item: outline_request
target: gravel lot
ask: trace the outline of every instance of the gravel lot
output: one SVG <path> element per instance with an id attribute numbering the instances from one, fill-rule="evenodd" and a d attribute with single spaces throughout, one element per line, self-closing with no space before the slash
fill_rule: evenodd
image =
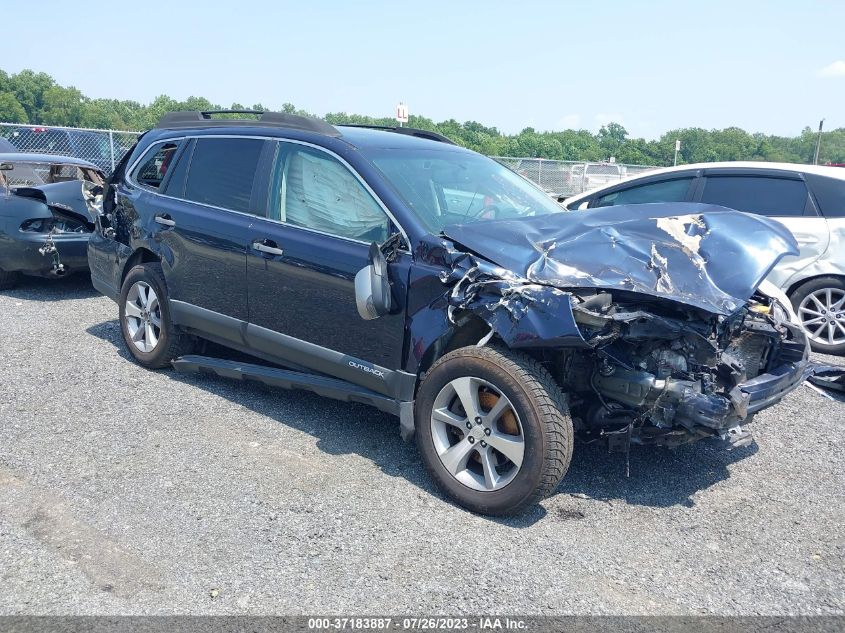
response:
<path id="1" fill-rule="evenodd" d="M 845 405 L 803 387 L 755 420 L 756 445 L 731 452 L 703 443 L 674 450 L 633 447 L 630 478 L 625 477 L 624 455 L 608 455 L 597 446 L 577 446 L 571 469 L 556 494 L 524 517 L 494 521 L 460 510 L 440 497 L 412 447 L 399 440 L 397 420 L 368 407 L 214 378 L 147 371 L 130 362 L 121 345 L 115 304 L 97 294 L 83 277 L 56 282 L 32 280 L 0 297 L 0 614 L 328 613 L 715 614 L 828 614 L 845 612 L 845 453 L 842 436 Z"/>

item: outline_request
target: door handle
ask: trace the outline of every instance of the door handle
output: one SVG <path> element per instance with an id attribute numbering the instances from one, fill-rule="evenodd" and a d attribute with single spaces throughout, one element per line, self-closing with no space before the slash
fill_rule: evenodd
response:
<path id="1" fill-rule="evenodd" d="M 282 256 L 284 253 L 283 249 L 277 247 L 276 243 L 270 240 L 257 240 L 252 243 L 252 248 L 255 250 L 272 255 L 278 256 Z"/>
<path id="2" fill-rule="evenodd" d="M 155 222 L 164 226 L 170 227 L 174 227 L 177 223 L 168 216 L 164 215 L 157 215 L 153 218 Z"/>

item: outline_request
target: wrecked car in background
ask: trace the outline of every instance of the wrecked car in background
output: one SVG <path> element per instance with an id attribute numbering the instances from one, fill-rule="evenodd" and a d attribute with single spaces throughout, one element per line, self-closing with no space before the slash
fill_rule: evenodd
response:
<path id="1" fill-rule="evenodd" d="M 0 153 L 0 289 L 7 289 L 16 285 L 22 275 L 57 277 L 76 272 L 87 271 L 87 243 L 97 215 L 104 181 L 103 172 L 93 164 L 74 158 L 40 154 L 14 153 Z"/>
<path id="2" fill-rule="evenodd" d="M 746 423 L 760 410 L 779 401 L 811 374 L 806 338 L 779 294 L 761 292 L 761 282 L 782 257 L 798 253 L 795 239 L 780 223 L 710 205 L 647 205 L 606 209 L 589 214 L 566 213 L 535 186 L 501 165 L 430 132 L 408 128 L 335 127 L 318 120 L 288 114 L 258 113 L 259 119 L 214 119 L 213 113 L 183 112 L 166 115 L 121 162 L 108 184 L 89 250 L 93 284 L 117 303 L 125 347 L 142 366 L 207 372 L 369 404 L 399 416 L 402 437 L 414 438 L 433 479 L 453 499 L 474 512 L 514 514 L 552 492 L 568 469 L 576 433 L 625 451 L 633 443 L 673 446 L 708 438 L 736 447 L 752 442 Z M 255 364 L 200 355 L 208 340 L 254 356 Z"/>

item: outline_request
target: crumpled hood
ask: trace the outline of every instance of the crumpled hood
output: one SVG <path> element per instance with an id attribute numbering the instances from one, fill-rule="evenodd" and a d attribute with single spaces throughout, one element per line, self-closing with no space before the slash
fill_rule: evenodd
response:
<path id="1" fill-rule="evenodd" d="M 661 203 L 615 206 L 581 212 L 575 211 L 514 220 L 495 220 L 448 226 L 442 231 L 449 238 L 495 264 L 533 282 L 564 288 L 586 288 L 619 289 L 673 300 L 719 314 L 730 314 L 747 301 L 779 260 L 786 255 L 798 255 L 798 246 L 792 234 L 780 223 L 765 217 L 735 211 L 720 206 L 688 203 Z"/>

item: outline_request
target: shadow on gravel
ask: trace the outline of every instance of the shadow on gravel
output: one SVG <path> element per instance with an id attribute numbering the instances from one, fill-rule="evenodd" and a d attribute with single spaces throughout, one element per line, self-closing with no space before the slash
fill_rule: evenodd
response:
<path id="1" fill-rule="evenodd" d="M 14 288 L 0 292 L 5 296 L 17 299 L 32 301 L 44 301 L 53 302 L 65 300 L 72 300 L 90 298 L 102 296 L 91 284 L 90 276 L 86 274 L 73 274 L 66 277 L 51 279 L 36 277 L 23 276 Z"/>
<path id="2" fill-rule="evenodd" d="M 403 478 L 422 490 L 424 495 L 433 495 L 447 502 L 427 473 L 414 445 L 403 442 L 399 436 L 397 419 L 370 406 L 331 400 L 308 392 L 271 389 L 259 383 L 232 380 L 204 374 L 184 374 L 168 369 L 169 377 L 231 401 L 238 405 L 315 437 L 319 448 L 329 455 L 357 454 L 373 462 L 386 475 Z M 729 452 L 719 445 L 704 441 L 671 451 L 663 448 L 632 446 L 630 457 L 630 477 L 625 477 L 625 454 L 609 454 L 604 446 L 576 442 L 570 469 L 554 495 L 570 495 L 602 501 L 622 500 L 630 504 L 663 507 L 676 505 L 693 506 L 693 494 L 729 477 L 728 466 L 757 452 L 756 444 Z M 131 356 L 124 348 L 117 319 L 88 327 L 87 333 L 113 343 L 121 357 L 132 363 Z M 546 509 L 538 505 L 519 516 L 504 518 L 481 517 L 512 528 L 529 527 L 546 516 Z M 211 344 L 205 353 L 216 357 L 255 362 L 251 357 Z M 564 519 L 579 519 L 564 508 L 556 508 L 555 513 Z"/>
<path id="3" fill-rule="evenodd" d="M 96 337 L 109 342 L 114 345 L 118 354 L 124 359 L 134 363 L 134 360 L 130 353 L 125 349 L 122 339 L 122 335 L 118 319 L 104 322 L 87 328 L 86 332 Z"/>
<path id="4" fill-rule="evenodd" d="M 718 443 L 705 440 L 671 450 L 659 447 L 632 446 L 630 454 L 630 477 L 626 477 L 626 456 L 620 453 L 608 453 L 607 448 L 598 444 L 576 443 L 570 468 L 557 490 L 557 494 L 568 494 L 602 501 L 621 500 L 630 504 L 657 507 L 680 505 L 690 507 L 694 505 L 692 495 L 730 477 L 728 466 L 757 453 L 756 442 L 746 447 L 728 451 Z"/>
<path id="5" fill-rule="evenodd" d="M 357 454 L 369 460 L 388 476 L 402 477 L 423 491 L 424 495 L 434 495 L 445 500 L 425 470 L 414 445 L 403 442 L 399 436 L 398 419 L 367 405 L 336 401 L 303 391 L 276 390 L 255 382 L 231 380 L 211 375 L 183 373 L 165 369 L 170 379 L 191 385 L 288 426 L 309 434 L 316 438 L 318 448 L 329 455 Z M 118 321 L 112 320 L 89 327 L 87 333 L 113 344 L 121 357 L 133 363 L 129 353 L 125 350 Z M 210 343 L 204 353 L 210 356 L 261 363 L 255 359 Z M 546 514 L 541 507 L 528 513 L 533 519 L 528 523 L 525 516 L 507 520 L 506 524 L 521 527 L 529 525 Z"/>

